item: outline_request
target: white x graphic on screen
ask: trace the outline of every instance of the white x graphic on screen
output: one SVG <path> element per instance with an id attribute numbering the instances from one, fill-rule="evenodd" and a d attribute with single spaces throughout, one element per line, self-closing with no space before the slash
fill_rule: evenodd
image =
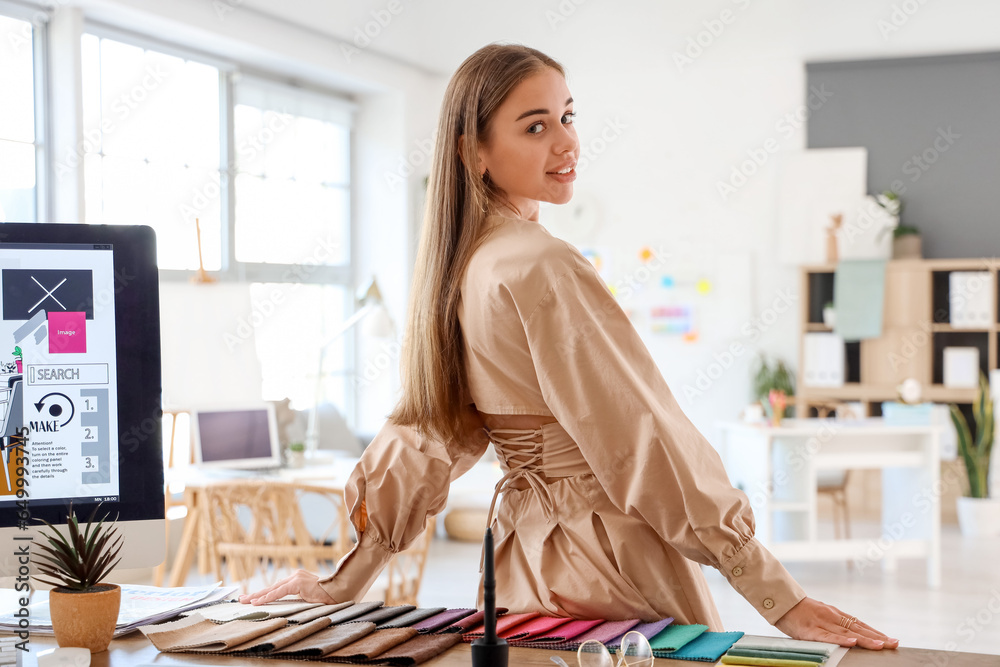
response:
<path id="1" fill-rule="evenodd" d="M 56 301 L 63 310 L 67 309 L 52 293 L 59 288 L 62 284 L 66 282 L 67 278 L 65 278 L 50 290 L 43 285 L 36 279 L 32 276 L 31 278 L 40 288 L 46 292 L 45 296 L 28 310 L 29 313 L 36 308 L 48 298 L 51 298 Z"/>

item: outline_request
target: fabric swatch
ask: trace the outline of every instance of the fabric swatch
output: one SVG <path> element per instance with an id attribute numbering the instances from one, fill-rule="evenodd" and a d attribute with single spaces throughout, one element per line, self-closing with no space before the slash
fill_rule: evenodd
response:
<path id="1" fill-rule="evenodd" d="M 481 610 L 459 620 L 453 624 L 440 631 L 443 633 L 464 633 L 478 625 L 483 623 L 485 612 Z M 509 611 L 505 608 L 497 608 L 496 610 L 498 617 Z"/>
<path id="2" fill-rule="evenodd" d="M 324 656 L 324 659 L 347 659 L 352 661 L 367 660 L 373 660 L 393 648 L 415 637 L 418 633 L 412 628 L 377 630 L 357 641 Z"/>
<path id="3" fill-rule="evenodd" d="M 390 620 L 416 609 L 415 605 L 399 605 L 397 606 L 381 607 L 358 617 L 352 620 L 359 622 L 373 622 L 377 624 L 381 622 Z"/>
<path id="4" fill-rule="evenodd" d="M 309 636 L 329 626 L 330 622 L 329 618 L 321 617 L 308 623 L 300 624 L 290 624 L 285 627 L 269 633 L 249 642 L 232 647 L 234 652 L 244 651 L 252 653 L 267 653 L 285 647 Z"/>
<path id="5" fill-rule="evenodd" d="M 622 621 L 604 621 L 590 630 L 578 635 L 571 640 L 552 644 L 547 647 L 556 650 L 575 650 L 583 643 L 590 640 L 594 640 L 605 643 L 624 634 L 629 630 L 640 623 L 637 619 Z"/>
<path id="6" fill-rule="evenodd" d="M 323 605 L 299 612 L 286 617 L 291 623 L 306 623 L 324 616 L 328 616 L 334 613 L 350 607 L 356 604 L 352 601 L 329 605 Z"/>
<path id="7" fill-rule="evenodd" d="M 526 622 L 539 617 L 541 615 L 532 611 L 528 613 L 524 613 L 505 615 L 498 618 L 496 624 L 496 631 L 498 636 L 505 639 L 515 631 L 518 626 Z M 485 630 L 485 624 L 481 623 L 464 634 L 463 640 L 468 642 L 484 636 Z"/>
<path id="8" fill-rule="evenodd" d="M 246 643 L 288 625 L 287 619 L 281 618 L 253 621 L 237 620 L 220 625 L 204 619 L 197 614 L 174 621 L 155 625 L 143 626 L 139 628 L 158 650 L 163 652 L 180 651 L 197 651 L 220 652 L 230 650 L 235 646 Z"/>
<path id="9" fill-rule="evenodd" d="M 604 623 L 602 620 L 570 620 L 569 622 L 555 629 L 544 635 L 533 639 L 529 637 L 522 640 L 516 640 L 517 645 L 532 646 L 537 646 L 546 648 L 550 648 L 553 643 L 566 642 L 574 639 L 578 636 Z"/>
<path id="10" fill-rule="evenodd" d="M 366 602 L 358 603 L 334 613 L 329 616 L 331 620 L 331 624 L 334 625 L 354 620 L 384 605 L 383 601 L 376 601 L 374 602 Z"/>
<path id="11" fill-rule="evenodd" d="M 403 627 L 414 627 L 416 623 L 434 616 L 446 610 L 439 607 L 437 608 L 417 608 L 411 611 L 386 621 L 381 622 L 377 625 L 377 629 L 387 629 Z"/>
<path id="12" fill-rule="evenodd" d="M 437 631 L 447 627 L 464 618 L 468 617 L 476 611 L 475 609 L 454 609 L 444 611 L 430 618 L 415 624 L 413 627 L 423 634 Z"/>
<path id="13" fill-rule="evenodd" d="M 349 623 L 327 628 L 319 631 L 308 637 L 269 654 L 269 656 L 281 656 L 306 658 L 321 657 L 356 642 L 374 631 L 375 627 L 374 623 Z"/>
<path id="14" fill-rule="evenodd" d="M 539 616 L 538 618 L 526 622 L 516 628 L 517 634 L 507 639 L 515 639 L 529 641 L 549 634 L 553 632 L 557 629 L 571 622 L 571 619 L 554 617 Z"/>
<path id="15" fill-rule="evenodd" d="M 710 662 L 714 664 L 744 633 L 735 630 L 734 632 L 705 632 L 675 651 L 658 655 L 654 649 L 654 654 L 658 657 L 668 657 L 672 659 L 679 659 Z"/>
<path id="16" fill-rule="evenodd" d="M 809 661 L 815 663 L 824 663 L 826 659 L 824 655 L 789 651 L 779 651 L 756 649 L 751 649 L 739 648 L 734 646 L 727 651 L 727 655 L 749 657 L 774 658 Z"/>
<path id="17" fill-rule="evenodd" d="M 731 656 L 727 654 L 722 656 L 721 661 L 724 664 L 764 667 L 814 667 L 817 663 L 809 661 L 768 658 L 737 656 Z"/>
<path id="18" fill-rule="evenodd" d="M 659 621 L 648 623 L 639 623 L 627 632 L 640 632 L 647 640 L 651 640 L 652 638 L 660 633 L 673 622 L 673 618 L 669 617 Z M 623 637 L 628 633 L 626 632 L 604 644 L 610 649 L 616 649 L 620 647 Z"/>
<path id="19" fill-rule="evenodd" d="M 380 655 L 377 661 L 394 665 L 415 665 L 426 661 L 444 652 L 461 641 L 461 635 L 456 633 L 439 635 L 418 635 Z"/>
<path id="20" fill-rule="evenodd" d="M 690 625 L 670 625 L 649 641 L 654 653 L 659 657 L 673 657 L 669 655 L 708 630 L 708 626 L 700 624 L 692 624 Z"/>
<path id="21" fill-rule="evenodd" d="M 756 649 L 786 651 L 793 651 L 805 653 L 819 654 L 828 657 L 839 646 L 831 643 L 790 639 L 792 638 L 752 635 L 745 635 L 736 642 L 733 646 L 744 649 Z"/>

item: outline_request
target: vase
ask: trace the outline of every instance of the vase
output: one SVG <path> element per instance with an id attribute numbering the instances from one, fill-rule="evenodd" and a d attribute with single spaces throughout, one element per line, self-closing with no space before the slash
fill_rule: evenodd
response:
<path id="1" fill-rule="evenodd" d="M 922 259 L 922 245 L 921 236 L 913 234 L 907 234 L 893 239 L 893 249 L 892 251 L 893 259 Z"/>
<path id="2" fill-rule="evenodd" d="M 22 360 L 20 359 L 16 359 L 15 361 L 17 372 L 19 374 L 23 373 Z"/>
<path id="3" fill-rule="evenodd" d="M 51 589 L 49 596 L 49 604 L 53 631 L 60 647 L 79 647 L 89 649 L 93 654 L 106 650 L 113 636 L 117 623 L 121 598 L 121 588 L 116 584 L 100 584 L 85 590 L 76 590 L 62 587 Z"/>
<path id="4" fill-rule="evenodd" d="M 957 512 L 962 535 L 966 537 L 1000 537 L 1000 498 L 974 498 L 963 496 L 957 499 Z"/>
<path id="5" fill-rule="evenodd" d="M 824 307 L 822 314 L 822 317 L 824 325 L 833 328 L 835 325 L 835 309 L 832 307 Z"/>

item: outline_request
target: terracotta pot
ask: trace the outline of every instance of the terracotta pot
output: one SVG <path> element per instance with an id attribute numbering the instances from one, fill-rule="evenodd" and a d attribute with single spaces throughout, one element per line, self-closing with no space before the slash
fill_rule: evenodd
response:
<path id="1" fill-rule="evenodd" d="M 121 588 L 116 584 L 100 584 L 84 591 L 80 591 L 61 587 L 52 589 L 49 596 L 50 611 L 54 633 L 59 647 L 77 647 L 86 648 L 95 653 L 106 650 L 112 638 L 118 618 L 121 596 Z"/>

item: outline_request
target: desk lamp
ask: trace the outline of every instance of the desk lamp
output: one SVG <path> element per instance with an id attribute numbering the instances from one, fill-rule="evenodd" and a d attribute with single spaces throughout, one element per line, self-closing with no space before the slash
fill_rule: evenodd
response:
<path id="1" fill-rule="evenodd" d="M 320 345 L 314 400 L 309 414 L 306 438 L 306 453 L 315 454 L 319 441 L 318 411 L 321 398 L 323 367 L 327 348 L 356 325 L 365 320 L 362 332 L 366 337 L 379 338 L 390 338 L 394 336 L 395 326 L 384 304 L 376 281 L 373 277 L 369 284 L 357 292 L 356 303 L 361 306 L 335 333 Z"/>

